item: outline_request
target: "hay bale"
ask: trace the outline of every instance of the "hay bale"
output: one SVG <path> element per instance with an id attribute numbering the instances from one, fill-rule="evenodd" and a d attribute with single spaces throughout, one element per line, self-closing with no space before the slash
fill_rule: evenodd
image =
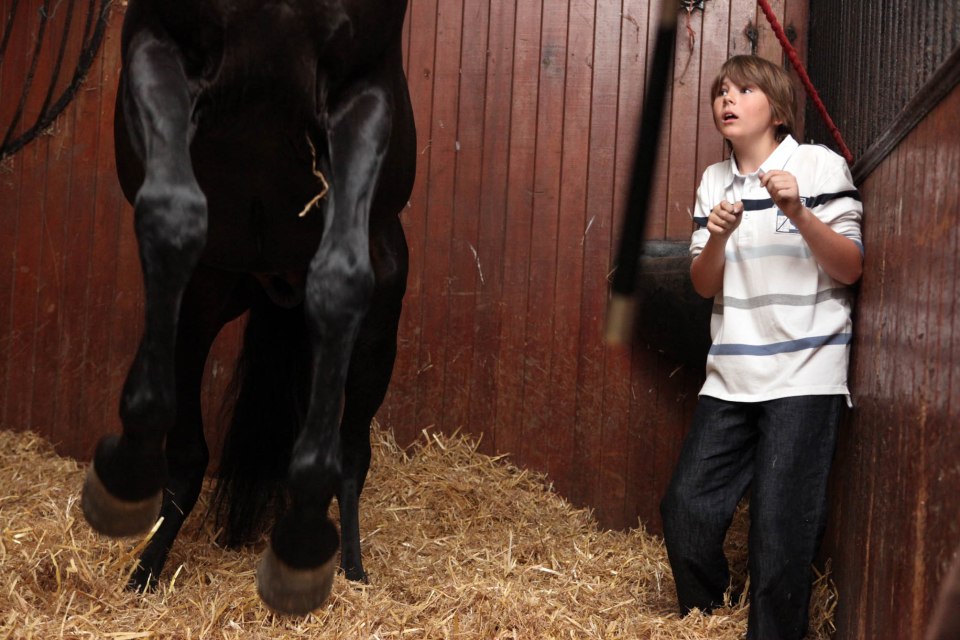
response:
<path id="1" fill-rule="evenodd" d="M 276 638 L 304 635 L 332 638 L 439 638 L 480 639 L 571 638 L 730 639 L 743 637 L 747 609 L 741 600 L 708 616 L 677 617 L 673 584 L 662 541 L 639 528 L 628 532 L 601 531 L 588 511 L 575 509 L 555 494 L 542 476 L 517 469 L 505 460 L 479 454 L 469 438 L 428 433 L 408 452 L 374 425 L 374 459 L 361 506 L 365 565 L 371 577 L 370 585 L 355 585 L 338 574 L 330 600 L 321 610 L 304 618 L 284 618 L 270 613 L 257 599 L 253 572 L 265 542 L 240 552 L 216 547 L 209 520 L 202 517 L 211 490 L 208 485 L 173 548 L 157 592 L 141 595 L 123 589 L 145 540 L 112 541 L 94 534 L 83 520 L 78 503 L 85 467 L 55 454 L 51 445 L 33 433 L 0 432 L 0 565 L 0 638 Z M 836 592 L 827 575 L 816 584 L 811 614 L 811 639 L 828 638 Z M 728 541 L 735 581 L 743 581 L 745 529 L 740 516 Z"/>

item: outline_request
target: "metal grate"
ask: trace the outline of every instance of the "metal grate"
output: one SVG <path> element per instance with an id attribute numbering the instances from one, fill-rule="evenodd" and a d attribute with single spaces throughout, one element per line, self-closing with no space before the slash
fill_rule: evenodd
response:
<path id="1" fill-rule="evenodd" d="M 809 74 L 856 161 L 898 120 L 910 102 L 960 45 L 960 3 L 950 0 L 811 0 L 808 59 Z M 818 115 L 808 108 L 805 138 L 835 148 L 835 143 Z"/>

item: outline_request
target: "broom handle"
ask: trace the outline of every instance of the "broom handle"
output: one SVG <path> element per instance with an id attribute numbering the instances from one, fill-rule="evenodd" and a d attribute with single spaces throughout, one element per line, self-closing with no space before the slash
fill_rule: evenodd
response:
<path id="1" fill-rule="evenodd" d="M 605 338 L 609 344 L 630 343 L 635 311 L 635 295 L 638 266 L 649 205 L 652 180 L 654 174 L 664 105 L 676 33 L 678 6 L 677 0 L 663 0 L 649 79 L 642 109 L 629 191 L 612 282 L 606 317 Z"/>

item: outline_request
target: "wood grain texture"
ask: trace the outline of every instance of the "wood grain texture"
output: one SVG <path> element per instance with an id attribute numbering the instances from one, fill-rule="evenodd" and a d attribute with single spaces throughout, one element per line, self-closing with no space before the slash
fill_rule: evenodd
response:
<path id="1" fill-rule="evenodd" d="M 956 320 L 960 201 L 953 177 L 960 168 L 960 138 L 950 120 L 960 107 L 960 90 L 955 89 L 887 158 L 861 186 L 864 194 L 866 265 L 858 303 L 852 376 L 856 408 L 842 433 L 831 490 L 835 504 L 823 556 L 833 558 L 837 581 L 845 590 L 837 609 L 838 638 L 921 637 L 960 536 L 960 508 L 955 498 L 960 490 L 960 440 L 957 435 L 960 326 Z"/>
<path id="2" fill-rule="evenodd" d="M 674 352 L 656 334 L 640 335 L 631 348 L 609 348 L 601 340 L 607 293 L 659 4 L 635 0 L 572 0 L 561 4 L 496 0 L 412 0 L 407 17 L 404 52 L 419 137 L 417 182 L 402 218 L 412 257 L 394 380 L 378 419 L 408 444 L 425 429 L 462 430 L 481 439 L 484 452 L 508 454 L 513 462 L 548 474 L 565 497 L 593 511 L 604 526 L 660 528 L 658 503 L 680 448 L 702 377 L 702 366 Z M 950 119 L 960 110 L 956 88 L 864 180 L 866 265 L 857 310 L 852 384 L 857 405 L 841 432 L 831 489 L 832 511 L 823 558 L 829 557 L 841 596 L 837 611 L 838 638 L 919 637 L 960 535 L 957 383 L 960 378 L 958 191 L 960 141 Z M 140 335 L 142 301 L 131 212 L 120 193 L 113 164 L 112 123 L 122 7 L 114 6 L 108 35 L 83 88 L 52 131 L 1 165 L 0 182 L 0 428 L 34 429 L 55 440 L 61 451 L 85 459 L 98 436 L 118 430 L 117 408 L 120 386 Z M 763 19 L 753 0 L 713 0 L 690 18 L 694 49 L 682 15 L 664 140 L 660 146 L 649 239 L 686 241 L 693 190 L 703 168 L 723 157 L 723 144 L 713 127 L 707 92 L 725 57 L 751 51 L 746 29 Z M 0 70 L 0 124 L 10 117 L 27 74 L 39 0 L 25 1 Z M 203 397 L 208 439 L 216 447 L 219 406 L 241 338 L 243 319 L 228 325 L 211 350 Z M 805 56 L 809 4 L 803 0 L 776 1 L 778 16 L 798 30 L 797 49 Z M 863 33 L 890 28 L 892 17 L 872 8 L 844 18 Z M 834 94 L 855 114 L 859 94 L 850 87 Z M 36 67 L 50 76 L 58 38 Z M 783 61 L 763 33 L 762 52 Z M 69 44 L 63 65 L 75 63 L 77 44 Z M 840 73 L 856 74 L 845 57 Z"/>

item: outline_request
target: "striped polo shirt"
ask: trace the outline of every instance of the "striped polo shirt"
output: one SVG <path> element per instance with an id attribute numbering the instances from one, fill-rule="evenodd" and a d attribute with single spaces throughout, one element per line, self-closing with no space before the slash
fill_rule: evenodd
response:
<path id="1" fill-rule="evenodd" d="M 831 278 L 819 266 L 800 233 L 777 207 L 759 181 L 759 173 L 779 169 L 795 175 L 803 204 L 832 229 L 855 242 L 862 249 L 861 231 L 862 203 L 844 159 L 823 146 L 799 144 L 788 135 L 755 174 L 741 175 L 733 158 L 707 167 L 698 190 L 690 252 L 696 257 L 708 240 L 707 218 L 713 207 L 723 200 L 744 203 L 741 223 L 726 242 L 723 288 L 715 298 L 711 323 L 712 344 L 706 362 L 706 381 L 699 393 L 731 401 L 755 402 L 791 396 L 848 394 L 847 377 L 852 330 L 851 314 L 853 294 L 851 288 Z"/>

